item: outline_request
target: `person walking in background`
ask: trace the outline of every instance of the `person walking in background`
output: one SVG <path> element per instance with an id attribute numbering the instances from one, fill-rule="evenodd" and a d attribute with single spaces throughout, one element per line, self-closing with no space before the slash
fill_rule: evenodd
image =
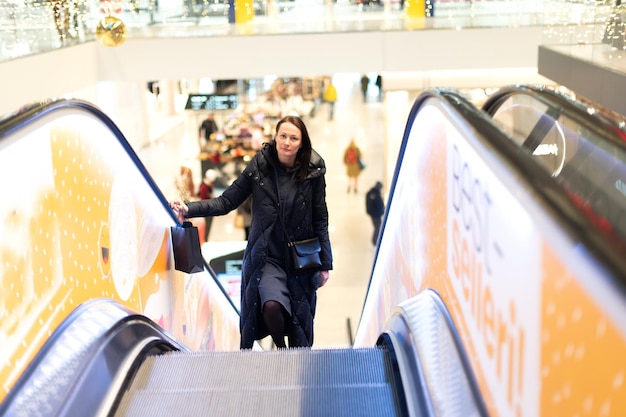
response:
<path id="1" fill-rule="evenodd" d="M 319 82 L 314 82 L 312 86 L 313 107 L 310 114 L 311 117 L 315 117 L 321 104 L 323 101 L 323 85 Z"/>
<path id="2" fill-rule="evenodd" d="M 188 202 L 195 198 L 195 188 L 192 171 L 190 167 L 183 164 L 180 168 L 180 172 L 175 181 L 175 185 L 177 192 L 179 200 L 180 199 L 184 202 Z"/>
<path id="3" fill-rule="evenodd" d="M 324 99 L 329 105 L 329 120 L 334 120 L 334 111 L 335 103 L 337 99 L 337 92 L 335 87 L 333 84 L 331 79 L 329 79 L 324 92 Z"/>
<path id="4" fill-rule="evenodd" d="M 201 150 L 205 148 L 206 144 L 210 142 L 214 137 L 213 135 L 218 132 L 219 129 L 214 119 L 214 113 L 209 113 L 206 118 L 201 124 L 199 128 L 199 142 Z"/>
<path id="5" fill-rule="evenodd" d="M 371 218 L 374 228 L 372 239 L 372 243 L 375 247 L 377 245 L 382 219 L 385 209 L 385 207 L 381 192 L 383 185 L 381 182 L 377 182 L 366 194 L 366 212 Z"/>
<path id="6" fill-rule="evenodd" d="M 364 74 L 361 78 L 360 83 L 361 81 L 361 91 L 363 95 L 363 101 L 366 102 L 367 100 L 367 93 L 369 84 L 369 80 L 368 76 Z"/>
<path id="7" fill-rule="evenodd" d="M 203 180 L 199 188 L 198 195 L 201 200 L 205 200 L 210 199 L 214 197 L 214 189 L 215 181 L 217 177 L 217 172 L 213 169 L 208 169 L 205 173 Z M 209 216 L 205 218 L 205 227 L 204 236 L 206 242 L 209 236 L 213 218 Z"/>
<path id="8" fill-rule="evenodd" d="M 170 206 L 181 221 L 191 217 L 225 215 L 240 206 L 248 197 L 252 195 L 252 218 L 249 237 L 243 259 L 242 270 L 240 324 L 241 339 L 240 344 L 241 349 L 251 349 L 255 341 L 270 335 L 277 349 L 288 347 L 284 340 L 287 335 L 289 347 L 311 347 L 313 343 L 314 320 L 317 295 L 315 290 L 327 282 L 333 263 L 328 227 L 328 213 L 326 200 L 325 163 L 321 156 L 312 149 L 311 140 L 304 123 L 299 117 L 289 115 L 277 122 L 274 139 L 266 144 L 255 155 L 244 170 L 224 192 L 216 198 L 185 204 L 179 200 L 171 201 Z M 317 270 L 296 271 L 289 257 L 288 241 L 299 241 L 317 237 L 321 245 L 320 257 L 322 266 Z"/>
<path id="9" fill-rule="evenodd" d="M 191 168 L 186 165 L 182 165 L 179 174 L 175 180 L 175 186 L 177 193 L 178 199 L 186 204 L 187 203 L 199 200 L 195 191 L 195 185 Z M 198 228 L 200 244 L 205 242 L 205 223 L 204 219 L 193 219 L 192 223 Z"/>
<path id="10" fill-rule="evenodd" d="M 349 194 L 352 189 L 357 194 L 358 188 L 358 179 L 362 171 L 363 167 L 361 160 L 362 156 L 361 150 L 352 138 L 349 144 L 345 151 L 343 160 L 346 167 L 346 173 L 348 177 L 348 187 L 347 191 Z"/>
<path id="11" fill-rule="evenodd" d="M 379 101 L 382 100 L 383 96 L 382 83 L 382 76 L 379 74 L 378 73 L 376 80 L 376 84 L 378 91 L 378 95 Z"/>

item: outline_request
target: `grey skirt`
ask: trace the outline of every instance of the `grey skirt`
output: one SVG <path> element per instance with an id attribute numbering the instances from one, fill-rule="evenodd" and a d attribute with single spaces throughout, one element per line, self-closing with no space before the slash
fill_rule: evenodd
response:
<path id="1" fill-rule="evenodd" d="M 291 306 L 288 288 L 287 285 L 287 275 L 283 268 L 270 260 L 268 260 L 265 266 L 258 289 L 262 307 L 267 301 L 273 300 L 280 303 L 291 316 Z"/>

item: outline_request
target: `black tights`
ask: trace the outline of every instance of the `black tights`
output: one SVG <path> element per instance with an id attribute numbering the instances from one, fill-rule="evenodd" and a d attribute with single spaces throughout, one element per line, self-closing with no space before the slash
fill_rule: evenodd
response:
<path id="1" fill-rule="evenodd" d="M 285 340 L 286 328 L 286 322 L 285 318 L 287 314 L 280 303 L 271 299 L 265 303 L 263 307 L 263 316 L 265 324 L 277 348 L 286 348 Z"/>

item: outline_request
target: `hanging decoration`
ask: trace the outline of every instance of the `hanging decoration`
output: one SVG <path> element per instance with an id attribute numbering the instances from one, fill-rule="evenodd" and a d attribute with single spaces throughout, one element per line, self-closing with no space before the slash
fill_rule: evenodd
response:
<path id="1" fill-rule="evenodd" d="M 121 45 L 126 40 L 127 30 L 125 25 L 122 20 L 116 17 L 110 15 L 101 19 L 98 23 L 96 30 L 96 35 L 98 39 L 104 46 L 115 47 Z"/>
<path id="2" fill-rule="evenodd" d="M 121 14 L 123 7 L 122 0 L 100 0 L 100 9 L 102 13 L 107 14 L 98 23 L 96 30 L 96 35 L 98 39 L 104 46 L 115 47 L 121 45 L 126 40 L 127 32 L 126 26 L 120 18 L 113 16 L 113 14 Z"/>

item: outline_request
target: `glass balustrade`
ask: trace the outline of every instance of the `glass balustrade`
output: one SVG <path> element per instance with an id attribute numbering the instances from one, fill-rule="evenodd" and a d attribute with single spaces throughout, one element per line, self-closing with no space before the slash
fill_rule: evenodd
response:
<path id="1" fill-rule="evenodd" d="M 96 40 L 96 29 L 103 18 L 110 16 L 120 19 L 126 27 L 127 38 L 166 37 L 239 36 L 295 33 L 314 33 L 368 31 L 388 31 L 535 26 L 540 25 L 544 28 L 542 43 L 563 49 L 572 54 L 583 54 L 587 60 L 611 60 L 620 65 L 624 48 L 624 25 L 622 15 L 626 20 L 626 8 L 616 4 L 616 0 L 337 0 L 117 0 L 61 0 L 57 1 L 23 0 L 0 0 L 0 62 Z M 248 20 L 241 24 L 234 10 L 248 7 Z M 415 17 L 406 10 L 416 6 L 425 8 L 424 17 Z"/>

